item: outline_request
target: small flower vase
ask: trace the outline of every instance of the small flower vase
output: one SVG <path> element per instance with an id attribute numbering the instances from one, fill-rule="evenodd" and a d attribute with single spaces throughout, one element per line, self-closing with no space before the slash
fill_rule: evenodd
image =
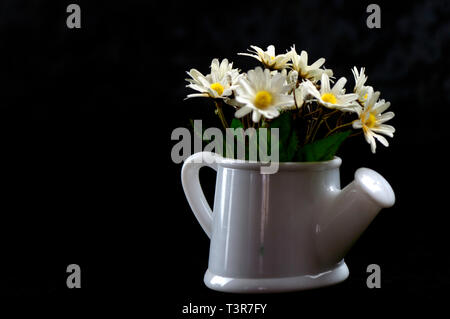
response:
<path id="1" fill-rule="evenodd" d="M 190 156 L 185 162 L 182 169 L 182 182 L 185 194 L 195 216 L 210 240 L 209 262 L 204 281 L 209 288 L 220 291 L 238 293 L 261 293 L 282 292 L 315 288 L 338 283 L 348 278 L 349 271 L 343 259 L 346 253 L 382 208 L 393 206 L 395 195 L 389 183 L 375 171 L 363 167 L 356 171 L 354 181 L 341 190 L 339 171 L 341 159 L 337 157 L 330 161 L 306 163 L 279 163 L 278 171 L 273 174 L 261 174 L 262 163 L 228 159 L 209 152 L 201 152 Z M 202 191 L 199 180 L 199 168 L 207 166 L 217 171 L 215 198 L 213 211 L 209 206 Z"/>

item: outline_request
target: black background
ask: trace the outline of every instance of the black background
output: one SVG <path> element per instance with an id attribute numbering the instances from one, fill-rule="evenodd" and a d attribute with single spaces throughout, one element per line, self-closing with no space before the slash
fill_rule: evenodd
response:
<path id="1" fill-rule="evenodd" d="M 381 8 L 381 29 L 368 29 L 366 23 L 368 2 L 332 1 L 213 2 L 81 1 L 82 29 L 66 28 L 66 8 L 70 1 L 4 1 L 0 2 L 0 140 L 2 145 L 0 242 L 2 249 L 0 291 L 1 295 L 31 295 L 146 296 L 157 290 L 157 303 L 166 309 L 168 317 L 181 318 L 181 305 L 244 302 L 268 303 L 269 316 L 299 315 L 302 309 L 313 309 L 324 304 L 337 304 L 344 313 L 347 305 L 362 304 L 374 309 L 390 301 L 408 301 L 408 308 L 447 298 L 450 285 L 450 263 L 448 243 L 447 167 L 450 71 L 450 3 L 446 1 L 377 1 Z M 344 159 L 341 174 L 343 185 L 351 181 L 355 170 L 362 166 L 374 168 L 388 179 L 396 193 L 397 203 L 393 208 L 382 211 L 346 257 L 351 275 L 343 284 L 312 291 L 265 296 L 228 295 L 207 290 L 202 281 L 207 265 L 209 242 L 191 212 L 182 192 L 180 178 L 181 165 L 171 162 L 171 131 L 177 127 L 189 127 L 189 119 L 202 119 L 210 125 L 219 126 L 212 106 L 204 99 L 182 100 L 190 91 L 185 88 L 186 71 L 193 67 L 206 74 L 212 58 L 227 58 L 244 71 L 257 65 L 256 60 L 236 55 L 252 45 L 264 47 L 273 43 L 280 52 L 295 44 L 298 50 L 307 50 L 312 61 L 324 56 L 337 77 L 346 76 L 352 86 L 351 66 L 365 66 L 369 81 L 391 104 L 396 116 L 392 121 L 397 130 L 389 148 L 379 145 L 375 156 L 362 138 L 344 144 L 338 155 Z M 66 266 L 72 263 L 80 264 L 82 271 L 82 288 L 77 291 L 66 288 Z M 368 289 L 366 267 L 373 263 L 381 265 L 382 289 Z M 214 194 L 214 173 L 202 172 L 204 188 L 209 200 Z"/>

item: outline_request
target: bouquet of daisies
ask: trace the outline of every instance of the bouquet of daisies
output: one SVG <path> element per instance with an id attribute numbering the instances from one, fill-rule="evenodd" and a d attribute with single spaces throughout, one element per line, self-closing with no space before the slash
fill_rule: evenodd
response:
<path id="1" fill-rule="evenodd" d="M 388 141 L 383 135 L 393 137 L 394 127 L 384 123 L 394 117 L 394 112 L 385 112 L 391 104 L 380 98 L 380 92 L 374 91 L 373 87 L 366 85 L 367 78 L 364 67 L 358 70 L 355 66 L 352 70 L 355 82 L 352 93 L 346 93 L 345 86 L 347 81 L 344 76 L 334 82 L 333 70 L 324 68 L 325 59 L 321 58 L 309 65 L 307 52 L 302 51 L 299 55 L 294 47 L 284 54 L 275 54 L 275 49 L 272 44 L 266 51 L 256 46 L 251 46 L 250 53 L 239 53 L 255 58 L 263 65 L 243 74 L 226 59 L 221 60 L 214 59 L 211 64 L 211 72 L 205 76 L 194 68 L 189 71 L 188 87 L 198 92 L 190 94 L 186 98 L 199 97 L 209 98 L 215 103 L 216 112 L 224 128 L 255 128 L 256 133 L 261 128 L 279 128 L 279 158 L 281 162 L 304 161 L 320 161 L 332 159 L 342 142 L 349 137 L 363 134 L 374 154 L 376 150 L 376 141 L 388 147 Z M 233 109 L 234 118 L 230 121 L 226 119 L 224 108 Z M 244 138 L 242 143 L 248 143 Z"/>

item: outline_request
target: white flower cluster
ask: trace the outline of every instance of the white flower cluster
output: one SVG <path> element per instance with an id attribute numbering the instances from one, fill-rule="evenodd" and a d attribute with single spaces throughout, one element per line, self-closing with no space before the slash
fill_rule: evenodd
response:
<path id="1" fill-rule="evenodd" d="M 355 66 L 352 70 L 355 85 L 352 93 L 347 94 L 345 89 L 346 77 L 340 77 L 331 88 L 330 79 L 333 75 L 333 70 L 323 68 L 326 59 L 321 58 L 308 66 L 308 55 L 305 50 L 298 54 L 294 46 L 284 54 L 276 54 L 274 45 L 269 45 L 265 51 L 257 46 L 251 46 L 250 53 L 239 53 L 258 59 L 262 64 L 264 68 L 258 67 L 245 73 L 233 68 L 233 64 L 226 59 L 219 63 L 219 59 L 214 59 L 211 64 L 211 73 L 205 76 L 194 68 L 187 72 L 190 77 L 188 86 L 200 93 L 189 94 L 186 98 L 197 97 L 207 97 L 215 99 L 219 99 L 235 108 L 235 117 L 240 118 L 250 114 L 253 122 L 259 122 L 261 118 L 269 120 L 279 116 L 280 112 L 289 110 L 294 112 L 314 103 L 326 108 L 343 112 L 356 114 L 358 118 L 350 123 L 354 129 L 361 129 L 374 154 L 376 149 L 375 139 L 387 147 L 389 142 L 381 134 L 392 137 L 395 130 L 392 126 L 383 124 L 394 117 L 394 112 L 382 113 L 389 108 L 390 103 L 383 100 L 379 100 L 380 92 L 375 92 L 371 86 L 365 86 L 367 79 L 364 67 L 359 71 Z"/>

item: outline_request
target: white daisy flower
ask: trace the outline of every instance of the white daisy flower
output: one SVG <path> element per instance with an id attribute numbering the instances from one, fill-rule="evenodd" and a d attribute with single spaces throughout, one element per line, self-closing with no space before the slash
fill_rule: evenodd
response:
<path id="1" fill-rule="evenodd" d="M 289 93 L 293 95 L 294 100 L 294 104 L 290 106 L 285 106 L 281 108 L 284 110 L 289 110 L 300 109 L 303 105 L 305 101 L 306 96 L 310 95 L 305 86 L 305 82 L 301 82 L 298 86 L 298 87 L 295 86 L 296 82 L 294 84 L 290 83 L 295 79 L 293 78 L 287 80 L 287 84 L 290 88 Z M 296 74 L 292 75 L 295 76 Z M 297 71 L 292 71 L 295 72 Z"/>
<path id="2" fill-rule="evenodd" d="M 329 77 L 333 76 L 333 71 L 330 69 L 323 69 L 319 68 L 325 63 L 325 58 L 321 58 L 316 61 L 312 64 L 308 66 L 308 55 L 306 51 L 301 51 L 301 55 L 298 55 L 295 49 L 295 45 L 291 48 L 292 56 L 292 69 L 298 72 L 299 76 L 300 76 L 304 79 L 308 79 L 314 83 L 321 79 L 322 74 L 326 73 Z"/>
<path id="3" fill-rule="evenodd" d="M 354 129 L 362 129 L 365 136 L 366 141 L 370 144 L 372 153 L 375 153 L 376 147 L 376 139 L 382 144 L 387 147 L 389 144 L 385 137 L 379 134 L 383 134 L 392 138 L 395 131 L 395 127 L 383 123 L 395 117 L 393 112 L 382 113 L 388 109 L 390 105 L 390 103 L 383 100 L 377 101 L 381 92 L 370 92 L 368 97 L 364 103 L 364 108 L 360 107 L 356 109 L 359 118 L 352 123 Z"/>
<path id="4" fill-rule="evenodd" d="M 295 92 L 293 93 L 295 101 L 295 105 L 291 108 L 299 108 L 299 109 L 303 106 L 305 97 L 308 93 L 304 86 L 303 81 L 295 90 Z"/>
<path id="5" fill-rule="evenodd" d="M 287 69 L 283 69 L 279 71 L 277 70 L 270 71 L 272 72 L 269 73 L 273 76 L 279 73 L 285 77 L 286 79 L 285 83 L 283 84 L 290 86 L 291 90 L 297 86 L 298 73 L 294 70 L 289 70 L 289 74 Z"/>
<path id="6" fill-rule="evenodd" d="M 286 76 L 281 73 L 272 74 L 268 69 L 263 70 L 260 66 L 248 72 L 247 78 L 241 78 L 239 81 L 239 86 L 236 90 L 236 101 L 244 105 L 236 111 L 235 115 L 238 119 L 252 112 L 252 120 L 258 123 L 262 115 L 269 119 L 279 116 L 279 110 L 285 107 L 290 107 L 294 104 L 293 95 L 286 94 L 292 88 L 286 84 Z"/>
<path id="7" fill-rule="evenodd" d="M 287 85 L 291 86 L 292 88 L 296 88 L 298 79 L 298 72 L 294 70 L 290 70 L 288 74 L 287 75 Z M 285 72 L 286 69 L 282 70 Z"/>
<path id="8" fill-rule="evenodd" d="M 310 94 L 321 104 L 328 108 L 337 109 L 341 111 L 354 111 L 356 106 L 355 102 L 358 97 L 358 94 L 345 94 L 345 90 L 344 87 L 347 81 L 345 77 L 341 77 L 334 85 L 333 88 L 330 88 L 330 83 L 328 75 L 324 72 L 321 77 L 321 83 L 320 92 L 312 82 L 308 80 L 304 81 L 306 90 Z"/>
<path id="9" fill-rule="evenodd" d="M 192 79 L 185 79 L 190 82 L 187 86 L 201 93 L 188 94 L 187 98 L 198 97 L 208 97 L 225 99 L 231 95 L 237 86 L 237 82 L 240 76 L 238 69 L 233 69 L 232 67 L 233 63 L 229 63 L 227 59 L 223 59 L 220 64 L 218 59 L 213 59 L 211 65 L 211 73 L 205 76 L 195 69 L 191 69 L 188 74 Z"/>
<path id="10" fill-rule="evenodd" d="M 273 45 L 269 45 L 266 51 L 256 46 L 249 46 L 254 50 L 248 50 L 253 54 L 247 53 L 238 53 L 238 55 L 244 55 L 256 58 L 258 60 L 263 63 L 265 67 L 274 70 L 278 70 L 283 69 L 287 66 L 292 54 L 290 51 L 285 54 L 281 54 L 275 55 L 275 48 Z"/>
<path id="11" fill-rule="evenodd" d="M 363 66 L 359 72 L 355 66 L 352 70 L 353 75 L 355 80 L 354 93 L 358 94 L 358 101 L 363 104 L 365 100 L 367 100 L 369 93 L 369 91 L 373 93 L 373 88 L 370 86 L 365 86 L 365 84 L 368 78 L 365 74 L 365 69 Z"/>

